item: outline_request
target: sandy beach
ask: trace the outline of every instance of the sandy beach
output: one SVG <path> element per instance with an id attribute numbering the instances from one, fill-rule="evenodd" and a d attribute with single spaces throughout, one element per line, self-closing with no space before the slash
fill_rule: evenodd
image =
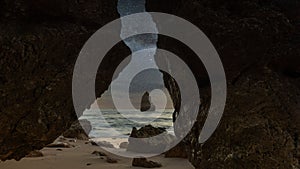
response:
<path id="1" fill-rule="evenodd" d="M 92 169 L 107 169 L 105 168 L 114 169 L 126 169 L 131 168 L 142 169 L 139 167 L 134 167 L 131 165 L 132 159 L 117 156 L 112 154 L 105 151 L 100 147 L 87 144 L 87 141 L 78 140 L 74 143 L 69 143 L 75 146 L 71 148 L 45 148 L 41 150 L 44 156 L 42 157 L 27 157 L 18 162 L 13 160 L 2 162 L 0 162 L 0 168 L 3 169 L 70 169 L 68 168 L 77 169 L 85 169 L 83 168 Z M 193 169 L 194 167 L 189 163 L 187 159 L 171 158 L 166 158 L 162 155 L 148 159 L 162 164 L 162 169 Z M 117 163 L 109 163 L 106 161 L 106 157 L 103 157 L 92 154 L 95 151 L 104 152 L 110 157 L 117 160 Z"/>

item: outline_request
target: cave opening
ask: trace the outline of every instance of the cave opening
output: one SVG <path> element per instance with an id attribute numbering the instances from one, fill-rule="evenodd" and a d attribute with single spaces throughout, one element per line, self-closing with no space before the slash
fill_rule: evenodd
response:
<path id="1" fill-rule="evenodd" d="M 146 27 L 154 32 L 158 33 L 155 23 L 150 14 L 146 12 L 145 1 L 140 1 L 124 0 L 118 1 L 117 10 L 121 17 L 121 27 L 120 36 L 126 46 L 130 49 L 131 57 L 125 59 L 118 65 L 108 89 L 96 102 L 93 107 L 98 107 L 98 109 L 92 108 L 84 112 L 82 118 L 90 119 L 91 124 L 95 126 L 92 131 L 92 135 L 99 138 L 116 137 L 127 137 L 133 127 L 141 127 L 147 124 L 153 123 L 167 129 L 171 128 L 170 132 L 172 132 L 172 119 L 174 111 L 173 104 L 164 83 L 163 75 L 159 70 L 154 58 L 157 48 L 158 34 L 140 34 L 129 37 L 126 36 L 137 29 L 142 29 Z M 140 12 L 145 12 L 138 18 L 126 18 L 125 16 Z M 97 130 L 104 132 L 104 135 L 99 134 Z M 96 111 L 96 114 L 91 112 L 91 110 Z M 91 119 L 87 116 L 93 116 Z"/>
<path id="2" fill-rule="evenodd" d="M 96 141 L 108 141 L 114 143 L 116 148 L 120 143 L 128 141 L 128 139 L 133 127 L 140 128 L 149 125 L 159 128 L 165 128 L 169 134 L 174 135 L 173 120 L 173 114 L 175 110 L 173 104 L 173 102 L 167 88 L 164 86 L 153 83 L 157 77 L 153 76 L 153 75 L 156 70 L 148 70 L 138 74 L 131 83 L 129 91 L 129 98 L 135 109 L 130 108 L 127 103 L 120 105 L 121 107 L 116 108 L 111 92 L 111 86 L 90 106 L 90 108 L 85 110 L 79 120 L 87 120 L 91 123 L 92 129 L 88 136 Z M 119 90 L 121 99 L 125 96 Z M 140 111 L 146 107 L 147 107 L 145 111 Z M 161 90 L 164 93 L 160 93 Z M 156 88 L 159 87 L 159 90 Z"/>

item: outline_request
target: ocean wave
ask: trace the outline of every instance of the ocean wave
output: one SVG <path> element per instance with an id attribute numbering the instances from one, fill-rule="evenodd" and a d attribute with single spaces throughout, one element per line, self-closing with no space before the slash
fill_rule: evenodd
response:
<path id="1" fill-rule="evenodd" d="M 156 127 L 161 127 L 166 128 L 168 132 L 173 133 L 172 113 L 173 111 L 164 112 L 159 116 L 157 116 L 158 112 L 153 112 L 149 113 L 149 116 L 137 115 L 130 116 L 126 118 L 120 113 L 113 110 L 106 110 L 101 112 L 98 110 L 86 110 L 83 115 L 80 119 L 85 119 L 91 122 L 92 128 L 90 135 L 90 137 L 97 138 L 109 138 L 109 137 L 113 138 L 117 137 L 119 138 L 123 138 L 128 135 L 131 131 L 133 127 L 138 127 L 136 128 L 142 127 L 148 124 L 150 124 Z M 153 120 L 153 116 L 158 117 Z M 141 123 L 148 121 L 150 123 Z"/>

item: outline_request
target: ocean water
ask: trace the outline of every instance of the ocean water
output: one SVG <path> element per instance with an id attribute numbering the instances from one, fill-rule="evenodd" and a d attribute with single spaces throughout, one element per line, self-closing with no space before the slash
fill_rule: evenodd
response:
<path id="1" fill-rule="evenodd" d="M 106 110 L 92 109 L 84 111 L 83 115 L 78 119 L 85 119 L 91 122 L 92 130 L 89 135 L 92 138 L 128 138 L 131 132 L 133 127 L 139 128 L 144 126 L 150 124 L 155 127 L 161 127 L 165 128 L 169 133 L 174 135 L 173 125 L 172 120 L 172 116 L 173 110 L 166 110 L 161 113 L 157 112 L 143 112 L 142 114 L 134 111 L 135 110 L 128 110 L 125 116 L 118 112 L 114 110 Z M 143 114 L 147 113 L 147 115 Z"/>

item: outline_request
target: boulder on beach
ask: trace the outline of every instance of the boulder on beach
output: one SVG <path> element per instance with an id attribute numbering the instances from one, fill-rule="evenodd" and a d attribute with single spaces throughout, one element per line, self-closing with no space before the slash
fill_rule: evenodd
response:
<path id="1" fill-rule="evenodd" d="M 127 149 L 128 148 L 128 144 L 130 143 L 127 142 L 122 142 L 119 146 L 119 148 L 123 149 Z"/>
<path id="2" fill-rule="evenodd" d="M 132 131 L 130 135 L 130 137 L 139 138 L 147 138 L 156 136 L 160 134 L 165 133 L 167 132 L 165 128 L 159 127 L 154 127 L 151 125 L 147 125 L 143 127 L 141 127 L 138 131 L 136 127 L 133 127 Z"/>
<path id="3" fill-rule="evenodd" d="M 129 145 L 128 143 L 127 151 L 142 153 L 160 153 L 167 149 L 172 143 L 175 137 L 167 133 L 166 129 L 158 127 L 158 128 L 154 127 L 151 125 L 147 125 L 137 130 L 137 128 L 133 127 L 129 140 Z M 136 138 L 142 138 L 140 139 L 134 139 Z"/>
<path id="4" fill-rule="evenodd" d="M 90 143 L 95 146 L 98 146 L 106 148 L 115 148 L 114 145 L 109 142 L 105 141 L 97 141 L 91 140 Z"/>
<path id="5" fill-rule="evenodd" d="M 148 160 L 145 158 L 134 158 L 132 162 L 132 166 L 137 167 L 152 168 L 158 168 L 162 167 L 162 163 L 161 165 L 160 163 Z"/>
<path id="6" fill-rule="evenodd" d="M 107 154 L 103 152 L 99 151 L 95 151 L 91 153 L 94 155 L 101 156 L 107 156 Z"/>
<path id="7" fill-rule="evenodd" d="M 118 160 L 114 158 L 107 156 L 106 158 L 106 162 L 111 163 L 118 163 Z"/>

